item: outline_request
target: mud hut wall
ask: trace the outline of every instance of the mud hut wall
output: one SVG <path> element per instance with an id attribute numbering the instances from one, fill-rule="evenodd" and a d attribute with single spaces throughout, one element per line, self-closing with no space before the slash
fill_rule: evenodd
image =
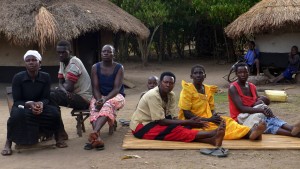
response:
<path id="1" fill-rule="evenodd" d="M 290 52 L 291 47 L 295 45 L 298 46 L 300 45 L 300 33 L 286 33 L 282 34 L 268 34 L 257 36 L 256 35 L 255 41 L 261 52 L 280 53 L 286 53 Z"/>
<path id="2" fill-rule="evenodd" d="M 0 66 L 14 66 L 18 67 L 20 66 L 24 66 L 24 62 L 23 57 L 27 50 L 31 50 L 36 49 L 32 46 L 29 46 L 25 47 L 13 45 L 6 41 L 2 39 L 0 39 L 0 60 L 1 58 Z M 42 65 L 45 66 L 54 66 L 58 65 L 58 60 L 55 49 L 54 47 L 51 47 L 47 49 L 46 50 L 42 56 Z"/>
<path id="3" fill-rule="evenodd" d="M 256 45 L 259 49 L 261 53 L 260 54 L 260 62 L 263 67 L 265 66 L 269 66 L 281 68 L 285 68 L 288 64 L 288 54 L 290 51 L 291 47 L 295 45 L 299 47 L 300 43 L 300 33 L 284 33 L 280 34 L 271 34 L 257 35 L 255 38 Z"/>
<path id="4" fill-rule="evenodd" d="M 10 83 L 11 82 L 14 75 L 19 72 L 25 70 L 23 57 L 27 50 L 37 49 L 36 48 L 32 46 L 28 46 L 24 47 L 12 44 L 5 39 L 4 38 L 0 38 L 0 61 L 1 59 L 0 66 L 0 82 Z M 52 81 L 56 82 L 57 80 L 57 75 L 59 62 L 57 56 L 55 49 L 56 48 L 49 46 L 45 51 L 43 55 L 42 53 L 42 65 L 41 70 L 47 72 L 51 75 Z"/>
<path id="5" fill-rule="evenodd" d="M 1 60 L 0 64 L 1 68 L 3 66 L 24 66 L 23 56 L 27 50 L 27 49 L 22 47 L 16 46 L 15 46 L 8 44 L 8 42 L 1 39 L 0 40 L 0 60 Z"/>

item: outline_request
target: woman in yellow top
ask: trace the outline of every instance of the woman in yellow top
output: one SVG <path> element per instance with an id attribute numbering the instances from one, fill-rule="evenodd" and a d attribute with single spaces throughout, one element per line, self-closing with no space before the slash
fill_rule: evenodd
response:
<path id="1" fill-rule="evenodd" d="M 211 86 L 203 84 L 203 82 L 206 76 L 204 67 L 201 65 L 196 65 L 192 67 L 190 76 L 192 80 L 193 78 L 193 83 L 188 83 L 182 80 L 182 90 L 180 94 L 179 107 L 180 108 L 179 115 L 179 119 L 189 119 L 193 117 L 198 116 L 201 120 L 209 122 L 209 128 L 199 129 L 200 130 L 213 130 L 217 128 L 223 118 L 226 122 L 226 127 L 224 139 L 240 139 L 242 138 L 254 140 L 261 139 L 261 135 L 264 131 L 266 127 L 264 121 L 255 126 L 251 130 L 249 127 L 238 124 L 236 121 L 229 117 L 222 116 L 222 117 L 215 113 L 214 98 L 214 94 L 217 90 L 217 86 Z"/>

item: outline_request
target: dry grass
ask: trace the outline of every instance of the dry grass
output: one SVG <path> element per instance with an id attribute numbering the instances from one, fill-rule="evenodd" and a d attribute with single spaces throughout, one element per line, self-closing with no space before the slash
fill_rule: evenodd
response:
<path id="1" fill-rule="evenodd" d="M 41 48 L 48 42 L 52 43 L 56 37 L 56 39 L 62 39 L 71 40 L 87 32 L 105 30 L 113 32 L 122 32 L 134 35 L 142 39 L 146 39 L 149 35 L 149 29 L 139 20 L 126 12 L 108 0 L 72 0 L 56 1 L 34 0 L 17 0 L 13 1 L 5 0 L 0 0 L 0 33 L 10 41 L 17 45 L 24 46 L 34 45 L 38 44 Z"/>
<path id="2" fill-rule="evenodd" d="M 298 31 L 297 27 L 300 25 L 300 0 L 262 0 L 245 13 L 239 16 L 235 21 L 228 25 L 225 29 L 226 35 L 232 38 L 236 38 L 244 35 L 259 34 L 269 32 L 294 31 Z"/>
<path id="3" fill-rule="evenodd" d="M 35 28 L 36 36 L 38 36 L 39 40 L 40 40 L 38 44 L 40 48 L 42 53 L 44 52 L 45 48 L 45 46 L 47 42 L 53 45 L 55 45 L 57 38 L 57 34 L 58 32 L 57 27 L 57 23 L 55 19 L 51 13 L 44 7 L 41 7 L 39 10 L 38 14 L 35 17 Z"/>
<path id="4" fill-rule="evenodd" d="M 218 112 L 227 113 L 224 115 L 229 116 L 230 116 L 229 111 L 229 106 L 228 108 L 229 103 L 228 98 L 228 94 L 227 92 L 223 92 L 221 93 L 216 93 L 214 96 L 215 104 L 216 112 Z"/>

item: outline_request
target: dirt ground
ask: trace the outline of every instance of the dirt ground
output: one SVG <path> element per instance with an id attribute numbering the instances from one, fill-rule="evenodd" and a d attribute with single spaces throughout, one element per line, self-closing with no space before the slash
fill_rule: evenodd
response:
<path id="1" fill-rule="evenodd" d="M 300 164 L 300 150 L 230 150 L 228 158 L 219 158 L 201 155 L 198 150 L 122 150 L 122 143 L 125 133 L 130 129 L 127 127 L 123 127 L 119 124 L 116 132 L 111 136 L 108 135 L 108 128 L 106 124 L 102 131 L 102 136 L 105 142 L 105 150 L 101 151 L 92 150 L 87 151 L 82 148 L 87 141 L 87 135 L 91 130 L 91 126 L 86 120 L 87 133 L 84 133 L 82 138 L 77 136 L 75 119 L 70 114 L 71 109 L 63 108 L 63 120 L 67 131 L 69 135 L 68 148 L 58 149 L 25 150 L 18 154 L 14 149 L 13 155 L 8 157 L 0 156 L 0 168 L 13 169 L 31 169 L 35 168 L 52 169 L 62 168 L 71 169 L 76 168 L 80 169 L 113 168 L 159 168 L 163 169 L 188 168 L 275 168 L 299 168 Z M 162 71 L 173 71 L 177 77 L 177 81 L 174 90 L 178 97 L 181 87 L 181 80 L 185 80 L 190 81 L 190 67 L 196 63 L 203 64 L 206 68 L 207 77 L 204 83 L 218 85 L 222 91 L 227 92 L 227 82 L 222 78 L 227 72 L 231 65 L 227 64 L 223 65 L 219 65 L 212 61 L 187 60 L 189 61 L 182 61 L 166 62 L 162 64 L 151 63 L 148 68 L 142 68 L 138 63 L 125 63 L 125 77 L 135 84 L 135 88 L 126 90 L 126 106 L 120 111 L 117 119 L 130 119 L 131 115 L 135 108 L 141 92 L 146 90 L 146 80 L 148 76 L 153 75 L 159 76 Z M 288 102 L 271 104 L 271 108 L 275 111 L 278 116 L 292 124 L 296 122 L 300 117 L 298 110 L 300 91 L 299 85 L 280 85 L 276 86 L 260 86 L 259 89 L 285 89 L 289 95 Z M 2 114 L 0 118 L 0 146 L 4 145 L 6 134 L 6 122 L 9 114 L 6 101 L 4 95 L 0 95 L 0 111 Z M 223 112 L 228 112 L 228 103 L 224 102 L 216 106 L 218 111 Z M 123 155 L 137 155 L 142 158 L 137 159 L 130 159 L 122 160 Z M 0 84 L 0 92 L 4 94 L 4 87 L 10 84 Z"/>

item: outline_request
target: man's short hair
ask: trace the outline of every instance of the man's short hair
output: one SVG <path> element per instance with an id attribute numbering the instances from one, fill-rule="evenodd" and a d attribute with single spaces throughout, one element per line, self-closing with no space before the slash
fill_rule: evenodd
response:
<path id="1" fill-rule="evenodd" d="M 160 76 L 160 81 L 162 81 L 165 76 L 170 76 L 174 78 L 174 84 L 176 81 L 176 76 L 171 72 L 163 72 Z"/>
<path id="2" fill-rule="evenodd" d="M 197 67 L 198 68 L 202 69 L 205 74 L 205 69 L 203 65 L 197 64 L 195 65 L 191 68 L 191 73 L 192 75 L 194 71 Z"/>
<path id="3" fill-rule="evenodd" d="M 249 70 L 248 64 L 244 63 L 245 62 L 239 62 L 241 63 L 237 63 L 234 68 L 235 72 L 237 72 L 238 68 L 241 67 L 245 67 L 245 65 L 248 69 Z"/>
<path id="4" fill-rule="evenodd" d="M 58 42 L 57 45 L 58 46 L 62 46 L 67 47 L 69 51 L 72 51 L 71 45 L 69 41 L 63 40 L 62 40 Z"/>

